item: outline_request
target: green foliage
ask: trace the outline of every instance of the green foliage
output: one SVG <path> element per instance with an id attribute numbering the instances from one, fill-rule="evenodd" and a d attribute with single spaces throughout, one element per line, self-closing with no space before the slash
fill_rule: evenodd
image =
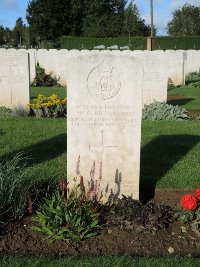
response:
<path id="1" fill-rule="evenodd" d="M 168 33 L 175 36 L 187 36 L 191 35 L 192 36 L 196 35 L 200 35 L 200 7 L 196 7 L 188 4 L 187 2 L 185 5 L 178 9 L 173 13 L 173 17 L 171 21 L 168 24 Z"/>
<path id="2" fill-rule="evenodd" d="M 56 117 L 61 117 L 66 116 L 66 104 L 67 100 L 66 98 L 62 100 L 57 95 L 53 94 L 52 96 L 48 97 L 44 95 L 41 94 L 40 93 L 36 99 L 33 99 L 33 103 L 29 105 L 32 110 L 37 117 L 49 117 L 47 118 L 53 117 L 58 118 Z"/>
<path id="3" fill-rule="evenodd" d="M 177 220 L 181 220 L 179 221 L 183 224 L 188 224 L 194 232 L 200 235 L 200 206 L 197 210 L 193 211 L 179 211 L 174 214 L 174 218 Z"/>
<path id="4" fill-rule="evenodd" d="M 0 217 L 0 221 L 3 222 L 7 220 L 7 217 L 11 218 L 9 219 L 16 218 L 23 216 L 27 208 L 28 201 L 29 195 L 29 190 L 31 186 L 31 183 L 27 184 L 27 175 L 26 162 L 27 158 L 21 153 L 17 153 L 14 157 L 7 159 L 0 159 Z"/>
<path id="5" fill-rule="evenodd" d="M 0 109 L 0 118 L 8 118 L 12 117 L 12 110 L 3 106 L 1 106 Z"/>
<path id="6" fill-rule="evenodd" d="M 82 28 L 83 30 L 82 34 L 83 36 L 94 37 L 111 37 L 118 36 L 122 35 L 124 23 L 124 16 L 125 6 L 127 1 L 125 0 L 113 0 L 109 1 L 105 0 L 96 0 L 90 1 L 92 0 L 86 0 L 85 3 L 85 13 L 84 15 Z"/>
<path id="7" fill-rule="evenodd" d="M 175 106 L 164 103 L 159 102 L 155 102 L 149 105 L 145 105 L 143 109 L 143 116 L 142 116 L 145 121 L 147 119 L 152 120 L 179 120 L 188 119 L 188 115 L 186 115 L 186 110 L 178 106 Z"/>
<path id="8" fill-rule="evenodd" d="M 39 66 L 37 66 L 36 69 L 36 76 L 33 81 L 32 86 L 37 86 L 35 87 L 40 86 L 51 87 L 57 85 L 58 85 L 58 80 L 54 77 L 50 77 L 52 76 L 45 73 L 45 69 L 44 69 Z"/>
<path id="9" fill-rule="evenodd" d="M 196 82 L 193 82 L 189 83 L 188 87 L 196 88 L 200 88 L 200 81 Z"/>
<path id="10" fill-rule="evenodd" d="M 60 48 L 65 49 L 90 49 L 88 50 L 94 49 L 94 46 L 100 45 L 104 45 L 107 47 L 113 45 L 124 46 L 129 45 L 131 50 L 145 50 L 147 41 L 145 37 L 136 37 L 136 36 L 128 38 L 128 36 L 126 37 L 101 38 L 84 37 L 62 36 L 58 41 Z M 200 49 L 200 36 L 176 37 L 172 37 L 166 36 L 164 37 L 155 37 L 153 44 L 153 49 L 155 50 L 160 49 L 164 50 L 169 49 L 182 49 L 186 50 L 189 49 Z M 45 41 L 41 43 L 43 48 L 49 49 L 54 48 L 54 41 L 50 42 Z"/>
<path id="11" fill-rule="evenodd" d="M 200 72 L 192 72 L 188 74 L 187 73 L 185 80 L 186 78 L 186 82 L 200 82 Z"/>
<path id="12" fill-rule="evenodd" d="M 86 238 L 92 237 L 96 235 L 96 229 L 99 228 L 99 214 L 95 210 L 92 202 L 87 200 L 86 196 L 83 190 L 82 191 L 79 185 L 69 194 L 67 201 L 64 196 L 57 191 L 51 199 L 46 199 L 45 203 L 35 217 L 34 220 L 37 224 L 37 226 L 33 226 L 32 230 L 39 232 L 45 233 L 51 241 L 56 240 L 79 241 Z"/>
<path id="13" fill-rule="evenodd" d="M 145 36 L 149 36 L 150 34 L 150 27 L 146 25 L 144 20 L 140 17 L 139 11 L 136 4 L 131 1 L 125 10 L 124 30 L 124 32 L 126 35 L 128 32 L 129 36 L 141 36 L 139 35 Z"/>
<path id="14" fill-rule="evenodd" d="M 28 5 L 27 12 L 27 20 L 33 33 L 37 33 L 41 41 L 47 40 L 52 41 L 56 41 L 52 46 L 55 47 L 59 47 L 59 42 L 57 40 L 64 35 L 99 37 L 105 37 L 122 36 L 128 32 L 124 30 L 125 16 L 127 0 L 113 0 L 109 1 L 105 0 L 64 0 L 49 0 L 48 2 L 45 0 L 31 0 Z M 147 32 L 149 32 L 149 28 L 141 18 L 137 8 L 129 17 L 129 21 L 133 18 L 136 23 L 134 24 L 135 29 L 133 33 L 142 36 L 147 36 Z M 136 7 L 135 3 L 133 7 Z"/>

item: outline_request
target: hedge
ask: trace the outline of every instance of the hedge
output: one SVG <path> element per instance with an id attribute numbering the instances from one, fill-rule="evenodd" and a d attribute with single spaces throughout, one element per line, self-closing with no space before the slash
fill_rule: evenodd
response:
<path id="1" fill-rule="evenodd" d="M 96 46 L 103 45 L 106 47 L 117 45 L 120 47 L 127 46 L 132 50 L 146 50 L 146 37 L 130 37 L 130 41 L 128 37 L 103 38 L 80 37 L 62 36 L 57 43 L 47 42 L 42 42 L 42 48 L 49 49 L 54 48 L 71 50 L 72 49 L 87 49 L 92 50 Z M 155 50 L 160 49 L 164 50 L 169 49 L 177 50 L 178 49 L 188 50 L 189 49 L 200 49 L 200 36 L 184 37 L 172 37 L 167 36 L 163 37 L 155 37 L 153 44 L 153 47 Z"/>

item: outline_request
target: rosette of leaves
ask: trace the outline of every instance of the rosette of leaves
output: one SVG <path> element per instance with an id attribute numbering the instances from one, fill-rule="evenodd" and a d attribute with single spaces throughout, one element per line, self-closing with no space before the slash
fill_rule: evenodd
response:
<path id="1" fill-rule="evenodd" d="M 94 237 L 97 233 L 96 231 L 99 227 L 99 214 L 95 210 L 92 202 L 86 200 L 85 196 L 83 191 L 81 191 L 79 185 L 76 189 L 71 192 L 67 200 L 66 201 L 65 197 L 58 192 L 55 193 L 51 199 L 46 199 L 44 204 L 37 213 L 33 220 L 38 224 L 32 227 L 32 230 L 43 233 L 47 235 L 50 241 L 59 240 L 75 241 L 76 242 L 86 238 Z"/>
<path id="2" fill-rule="evenodd" d="M 177 220 L 178 220 L 183 224 L 187 224 L 196 234 L 200 235 L 200 207 L 195 211 L 179 211 L 174 214 L 174 218 Z"/>
<path id="3" fill-rule="evenodd" d="M 162 102 L 155 102 L 149 105 L 145 105 L 143 109 L 143 113 L 142 116 L 143 120 L 182 120 L 187 119 L 190 117 L 186 114 L 186 110 L 185 109 L 178 106 L 179 105 L 173 106 L 173 105 Z"/>

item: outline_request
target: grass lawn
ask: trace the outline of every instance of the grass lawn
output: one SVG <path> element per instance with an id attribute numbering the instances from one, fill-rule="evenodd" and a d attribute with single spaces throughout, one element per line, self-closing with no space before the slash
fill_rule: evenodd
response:
<path id="1" fill-rule="evenodd" d="M 16 267 L 20 267 L 24 266 L 29 267 L 72 267 L 126 267 L 169 267 L 176 267 L 180 266 L 185 267 L 200 267 L 200 259 L 196 258 L 184 257 L 162 258 L 156 257 L 158 258 L 153 257 L 147 258 L 149 257 L 144 258 L 125 256 L 118 256 L 108 257 L 104 256 L 104 257 L 68 257 L 58 259 L 48 258 L 41 258 L 21 257 L 23 258 L 15 257 L 8 257 L 0 258 L 0 266 L 3 267 L 11 266 Z"/>
<path id="2" fill-rule="evenodd" d="M 30 179 L 58 179 L 62 174 L 62 159 L 66 160 L 66 119 L 48 119 L 26 118 L 21 118 L 17 119 L 1 119 L 0 122 L 0 156 L 6 157 L 10 157 L 16 153 L 21 151 L 25 152 L 29 159 L 28 162 L 29 165 Z"/>
<path id="3" fill-rule="evenodd" d="M 141 182 L 143 190 L 148 186 L 164 188 L 194 188 L 200 185 L 199 179 L 200 175 L 200 121 L 160 121 L 156 122 L 148 121 L 144 121 L 142 128 L 142 142 L 141 165 Z M 25 151 L 29 157 L 30 179 L 41 178 L 49 179 L 52 178 L 59 178 L 62 174 L 62 160 L 66 158 L 66 119 L 52 119 L 21 118 L 17 119 L 0 119 L 0 156 L 11 156 L 20 151 Z"/>
<path id="4" fill-rule="evenodd" d="M 57 86 L 58 87 L 31 87 L 31 100 L 35 98 L 37 98 L 38 94 L 43 94 L 47 96 L 52 96 L 50 95 L 55 94 L 57 95 L 61 98 L 65 98 L 66 96 L 66 89 L 65 87 L 61 87 Z"/>
<path id="5" fill-rule="evenodd" d="M 181 87 L 180 88 L 176 88 L 168 90 L 168 95 L 171 96 L 182 96 L 182 99 L 172 100 L 168 101 L 170 104 L 183 106 L 186 110 L 194 112 L 200 112 L 200 88 Z"/>

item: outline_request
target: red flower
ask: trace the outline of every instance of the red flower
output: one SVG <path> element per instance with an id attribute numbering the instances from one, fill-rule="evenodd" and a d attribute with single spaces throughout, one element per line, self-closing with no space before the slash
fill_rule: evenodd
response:
<path id="1" fill-rule="evenodd" d="M 197 207 L 197 200 L 195 196 L 194 198 L 194 196 L 190 194 L 186 194 L 186 195 L 182 197 L 181 202 L 182 207 L 186 210 L 187 210 L 191 211 L 196 209 Z"/>
<path id="2" fill-rule="evenodd" d="M 199 200 L 200 200 L 200 188 L 199 188 L 195 190 L 194 196 Z"/>

